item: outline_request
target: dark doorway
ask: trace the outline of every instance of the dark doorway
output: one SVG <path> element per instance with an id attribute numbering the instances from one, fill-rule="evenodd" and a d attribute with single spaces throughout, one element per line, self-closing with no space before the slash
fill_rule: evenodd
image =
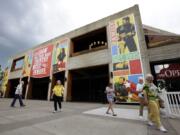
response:
<path id="1" fill-rule="evenodd" d="M 9 86 L 9 92 L 8 97 L 13 98 L 14 97 L 16 88 L 19 83 L 19 79 L 13 79 L 9 81 L 10 85 L 9 84 L 10 88 Z"/>
<path id="2" fill-rule="evenodd" d="M 52 89 L 53 89 L 56 84 L 56 81 L 59 80 L 61 81 L 62 85 L 64 85 L 65 79 L 65 71 L 61 71 L 63 72 L 60 72 L 53 74 L 52 85 L 51 89 Z M 52 94 L 52 90 L 51 90 L 51 94 Z"/>
<path id="3" fill-rule="evenodd" d="M 47 100 L 48 91 L 49 83 L 50 79 L 49 81 L 49 77 L 45 77 L 47 78 L 31 78 L 32 92 L 32 99 L 41 100 Z"/>
<path id="4" fill-rule="evenodd" d="M 72 42 L 72 49 L 70 55 L 73 56 L 79 55 L 85 53 L 86 53 L 90 51 L 94 51 L 103 49 L 107 48 L 107 36 L 106 27 L 105 27 L 98 29 L 94 31 L 92 31 L 83 35 L 76 37 L 71 40 Z"/>
<path id="5" fill-rule="evenodd" d="M 52 86 L 54 86 L 57 80 L 60 80 L 63 85 L 64 85 L 65 77 L 65 71 L 63 71 L 61 72 L 55 73 L 53 76 L 54 81 L 54 85 Z"/>
<path id="6" fill-rule="evenodd" d="M 14 97 L 16 88 L 19 83 L 19 79 L 13 79 L 9 81 L 10 85 L 9 86 L 9 93 L 7 97 L 11 97 L 10 98 Z M 22 94 L 22 97 L 24 100 L 25 96 L 27 83 L 27 79 L 28 81 L 27 77 L 26 77 L 22 79 L 24 82 Z"/>
<path id="7" fill-rule="evenodd" d="M 87 68 L 75 70 L 71 71 L 72 77 L 72 101 L 93 102 L 105 102 L 105 93 L 104 95 L 105 88 L 107 85 L 109 81 L 109 74 L 108 65 L 102 65 L 104 66 L 99 66 Z"/>

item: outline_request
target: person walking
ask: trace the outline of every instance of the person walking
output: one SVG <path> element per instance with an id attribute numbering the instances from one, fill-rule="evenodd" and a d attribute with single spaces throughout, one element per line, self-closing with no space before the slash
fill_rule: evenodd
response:
<path id="1" fill-rule="evenodd" d="M 108 86 L 107 86 L 105 91 L 108 103 L 109 103 L 108 108 L 106 112 L 106 114 L 110 114 L 109 111 L 110 110 L 111 110 L 113 114 L 111 115 L 116 116 L 118 115 L 114 113 L 113 106 L 115 94 L 115 92 L 113 88 L 112 83 L 109 83 Z"/>
<path id="2" fill-rule="evenodd" d="M 159 130 L 163 132 L 167 132 L 167 131 L 162 124 L 160 118 L 160 111 L 158 97 L 158 90 L 156 86 L 154 85 L 153 80 L 153 76 L 151 74 L 147 74 L 146 78 L 146 82 L 143 88 L 143 90 L 145 101 L 148 106 L 148 125 L 153 126 L 154 122 L 155 123 Z"/>
<path id="3" fill-rule="evenodd" d="M 22 92 L 24 83 L 25 82 L 20 80 L 20 83 L 17 85 L 14 98 L 10 106 L 13 107 L 15 107 L 16 100 L 19 99 L 20 106 L 22 107 L 26 106 L 25 105 L 22 100 Z"/>
<path id="4" fill-rule="evenodd" d="M 59 110 L 60 112 L 62 107 L 61 102 L 63 99 L 64 86 L 62 85 L 60 80 L 57 80 L 56 84 L 53 89 L 52 92 L 53 90 L 52 97 L 53 95 L 54 105 L 54 109 L 53 113 L 56 113 L 57 111 L 57 103 L 59 106 Z"/>
<path id="5" fill-rule="evenodd" d="M 139 107 L 139 118 L 142 119 L 143 119 L 143 115 L 144 101 L 143 88 L 143 82 L 144 82 L 142 77 L 140 77 L 139 76 L 138 81 L 136 88 L 137 94 L 138 92 L 139 102 L 140 106 Z"/>

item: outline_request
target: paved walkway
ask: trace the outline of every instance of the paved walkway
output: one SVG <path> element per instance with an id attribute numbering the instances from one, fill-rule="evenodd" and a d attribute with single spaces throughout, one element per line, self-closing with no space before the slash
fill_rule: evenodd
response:
<path id="1" fill-rule="evenodd" d="M 63 110 L 54 114 L 52 113 L 53 107 L 53 102 L 43 101 L 27 100 L 26 103 L 27 107 L 21 108 L 20 109 L 18 101 L 16 104 L 17 107 L 13 108 L 9 107 L 11 99 L 0 99 L 0 135 L 19 135 L 23 134 L 30 135 L 34 134 L 43 135 L 104 135 L 165 135 L 163 134 L 170 135 L 178 135 L 180 132 L 179 128 L 180 120 L 176 119 L 168 119 L 166 118 L 162 119 L 164 125 L 169 129 L 168 133 L 163 133 L 159 131 L 154 127 L 147 127 L 146 122 L 138 119 L 134 113 L 137 114 L 138 106 L 116 105 L 115 106 L 118 117 L 110 117 L 104 114 L 104 112 L 106 105 L 102 104 L 84 103 L 70 103 L 72 102 L 63 103 Z M 127 112 L 128 108 L 130 110 L 128 114 Z M 133 114 L 135 116 L 129 116 Z"/>
<path id="2" fill-rule="evenodd" d="M 114 112 L 118 115 L 114 118 L 126 119 L 131 120 L 146 121 L 147 121 L 147 110 L 144 110 L 143 119 L 140 119 L 139 116 L 139 110 L 134 108 L 135 109 L 127 108 L 114 108 Z M 111 113 L 112 114 L 107 114 L 105 113 L 107 109 L 107 107 L 103 107 L 99 108 L 91 110 L 84 112 L 82 113 L 87 114 L 89 114 L 102 116 L 107 117 L 115 117 L 111 115 L 113 114 Z"/>

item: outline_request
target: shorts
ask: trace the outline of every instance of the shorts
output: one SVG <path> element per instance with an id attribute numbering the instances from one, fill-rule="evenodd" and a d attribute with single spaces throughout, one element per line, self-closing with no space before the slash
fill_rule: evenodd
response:
<path id="1" fill-rule="evenodd" d="M 114 97 L 112 96 L 107 96 L 107 99 L 109 103 L 115 102 L 114 101 Z"/>

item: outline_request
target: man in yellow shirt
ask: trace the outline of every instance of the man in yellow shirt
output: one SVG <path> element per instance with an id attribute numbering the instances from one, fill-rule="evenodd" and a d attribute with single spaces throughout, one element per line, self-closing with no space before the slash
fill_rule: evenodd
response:
<path id="1" fill-rule="evenodd" d="M 58 79 L 57 82 L 52 91 L 53 91 L 52 96 L 53 96 L 54 104 L 54 109 L 53 113 L 57 112 L 57 102 L 59 105 L 59 109 L 61 110 L 62 107 L 61 102 L 63 97 L 64 87 L 61 83 L 60 79 L 59 81 Z"/>

